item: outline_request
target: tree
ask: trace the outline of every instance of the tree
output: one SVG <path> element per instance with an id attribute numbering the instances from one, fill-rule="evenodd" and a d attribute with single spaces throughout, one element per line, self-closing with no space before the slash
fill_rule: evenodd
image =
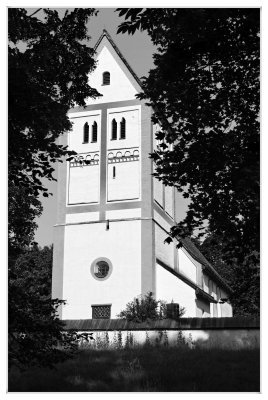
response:
<path id="1" fill-rule="evenodd" d="M 61 360 L 64 355 L 55 345 L 59 343 L 64 347 L 71 348 L 74 339 L 69 334 L 62 332 L 62 323 L 57 317 L 57 308 L 64 301 L 57 299 L 51 300 L 50 293 L 47 284 L 49 280 L 47 269 L 43 270 L 41 258 L 28 251 L 33 245 L 33 238 L 36 227 L 35 218 L 43 211 L 38 195 L 50 196 L 44 184 L 44 179 L 55 180 L 53 162 L 62 162 L 63 157 L 70 156 L 74 153 L 58 143 L 57 139 L 72 127 L 67 115 L 68 110 L 75 105 L 84 106 L 87 97 L 96 98 L 100 94 L 88 85 L 88 74 L 95 69 L 94 50 L 85 44 L 89 39 L 86 25 L 90 17 L 96 14 L 95 9 L 75 9 L 71 13 L 67 10 L 61 19 L 57 11 L 48 9 L 38 9 L 29 16 L 23 8 L 9 8 L 8 13 L 9 30 L 8 35 L 9 42 L 8 53 L 8 86 L 9 90 L 8 103 L 9 110 L 8 119 L 9 138 L 8 149 L 9 216 L 9 340 L 10 360 L 20 365 L 35 362 L 51 365 L 57 360 Z"/>
<path id="2" fill-rule="evenodd" d="M 233 294 L 231 294 L 229 298 L 233 306 L 234 316 L 240 316 L 238 315 L 246 316 L 259 315 L 260 303 L 260 281 L 259 272 L 256 268 L 256 259 L 247 260 L 245 265 L 228 264 L 223 261 L 222 253 L 223 255 L 222 246 L 223 240 L 220 236 L 208 235 L 202 243 L 195 243 L 204 255 L 213 265 L 218 272 L 223 277 L 233 290 Z M 250 257 L 255 257 L 253 252 Z"/>
<path id="3" fill-rule="evenodd" d="M 26 9 L 16 8 L 9 8 L 8 13 L 9 28 L 8 33 L 9 42 L 8 55 L 8 86 L 9 90 L 8 103 L 9 110 L 8 117 L 9 140 L 8 153 L 9 202 L 12 213 L 9 223 L 10 245 L 23 246 L 22 236 L 30 238 L 35 228 L 32 217 L 34 213 L 38 216 L 41 209 L 41 204 L 36 197 L 42 193 L 46 198 L 49 194 L 43 183 L 45 179 L 54 180 L 52 162 L 62 162 L 62 157 L 74 154 L 65 147 L 56 143 L 57 138 L 65 132 L 71 129 L 71 124 L 67 116 L 67 111 L 76 104 L 84 107 L 86 97 L 97 97 L 99 93 L 88 85 L 88 75 L 95 67 L 94 50 L 81 42 L 89 40 L 86 24 L 90 16 L 96 14 L 95 9 L 76 9 L 72 12 L 66 11 L 63 18 L 59 17 L 58 12 L 48 9 L 40 9 L 28 16 Z M 19 208 L 17 201 L 20 196 L 27 204 L 27 222 L 18 231 L 17 221 L 21 219 L 21 204 Z M 35 17 L 41 13 L 42 19 Z M 30 229 L 30 220 L 33 224 Z"/>
<path id="4" fill-rule="evenodd" d="M 40 178 L 55 180 L 52 176 L 54 169 L 50 164 L 56 161 L 62 162 L 61 157 L 69 154 L 66 147 L 56 144 L 56 139 L 65 132 L 71 129 L 71 124 L 67 116 L 68 110 L 76 104 L 81 106 L 85 106 L 85 99 L 89 97 L 95 98 L 100 94 L 88 85 L 88 75 L 95 67 L 94 50 L 81 42 L 89 39 L 86 24 L 90 16 L 96 13 L 94 9 L 76 9 L 72 12 L 66 11 L 61 20 L 57 11 L 48 9 L 39 10 L 44 14 L 43 20 L 27 15 L 26 9 L 10 8 L 8 13 L 9 19 L 9 51 L 8 55 L 9 77 L 9 113 L 8 117 L 9 127 L 9 181 L 16 185 L 24 186 L 26 190 L 37 196 L 41 191 L 47 197 L 47 191 L 42 184 Z"/>
<path id="5" fill-rule="evenodd" d="M 9 244 L 10 262 L 20 254 L 22 248 L 28 247 L 34 240 L 34 233 L 37 226 L 35 219 L 41 215 L 43 208 L 41 202 L 34 196 L 26 191 L 24 187 L 17 188 L 14 184 L 10 183 L 9 188 L 9 198 L 10 200 L 8 204 L 8 222 Z"/>
<path id="6" fill-rule="evenodd" d="M 147 30 L 157 50 L 153 57 L 155 66 L 143 80 L 143 92 L 138 97 L 146 100 L 154 110 L 153 121 L 162 127 L 156 135 L 160 143 L 157 149 L 151 156 L 155 162 L 156 170 L 155 176 L 166 185 L 174 185 L 190 202 L 186 217 L 171 229 L 171 237 L 205 236 L 209 233 L 221 238 L 221 252 L 223 261 L 229 265 L 238 266 L 245 279 L 249 270 L 254 269 L 254 273 L 258 276 L 259 256 L 259 60 L 259 9 L 118 9 L 120 15 L 125 17 L 125 21 L 119 26 L 118 32 L 127 32 L 132 34 L 138 29 Z"/>
<path id="7" fill-rule="evenodd" d="M 143 322 L 149 320 L 153 320 L 167 318 L 167 304 L 162 300 L 155 300 L 153 296 L 152 291 L 143 296 L 135 297 L 131 302 L 127 303 L 126 308 L 119 313 L 118 316 L 120 318 L 125 319 L 128 321 L 139 322 Z M 180 307 L 177 317 L 178 318 L 182 317 L 186 310 L 182 307 Z"/>
<path id="8" fill-rule="evenodd" d="M 32 365 L 39 365 L 52 367 L 56 362 L 62 361 L 68 358 L 76 348 L 78 335 L 74 332 L 67 332 L 63 330 L 63 322 L 57 317 L 57 309 L 64 301 L 57 299 L 51 300 L 52 251 L 52 246 L 41 249 L 35 245 L 32 249 L 25 252 L 18 257 L 9 275 L 9 367 L 14 366 L 24 369 Z"/>

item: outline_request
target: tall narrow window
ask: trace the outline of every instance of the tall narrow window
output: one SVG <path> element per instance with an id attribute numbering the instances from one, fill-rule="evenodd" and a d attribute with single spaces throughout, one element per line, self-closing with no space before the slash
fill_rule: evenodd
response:
<path id="1" fill-rule="evenodd" d="M 113 167 L 113 179 L 115 179 L 116 175 L 116 170 L 114 165 Z"/>
<path id="2" fill-rule="evenodd" d="M 113 119 L 112 122 L 112 133 L 111 138 L 112 140 L 116 140 L 117 138 L 117 123 L 115 119 Z"/>
<path id="3" fill-rule="evenodd" d="M 87 122 L 84 125 L 83 139 L 83 143 L 88 143 L 89 141 L 89 126 Z"/>
<path id="4" fill-rule="evenodd" d="M 103 85 L 110 85 L 110 73 L 106 71 L 106 72 L 103 73 Z"/>
<path id="5" fill-rule="evenodd" d="M 122 118 L 121 122 L 120 123 L 120 139 L 125 139 L 126 137 L 126 122 L 125 118 Z"/>
<path id="6" fill-rule="evenodd" d="M 94 142 L 97 142 L 97 124 L 95 120 L 94 123 L 92 125 L 92 140 L 90 141 Z"/>

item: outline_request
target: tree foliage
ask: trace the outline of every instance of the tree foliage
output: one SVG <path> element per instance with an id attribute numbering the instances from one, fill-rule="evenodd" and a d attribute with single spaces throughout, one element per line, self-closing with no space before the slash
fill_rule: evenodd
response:
<path id="1" fill-rule="evenodd" d="M 153 296 L 152 291 L 143 296 L 135 297 L 131 302 L 127 303 L 126 308 L 119 313 L 118 317 L 126 320 L 140 323 L 145 321 L 150 320 L 162 319 L 167 318 L 167 307 L 166 303 L 162 300 L 155 300 Z M 179 318 L 183 316 L 185 312 L 185 308 L 181 307 L 176 317 Z"/>
<path id="2" fill-rule="evenodd" d="M 119 27 L 118 32 L 133 34 L 137 29 L 146 30 L 157 48 L 154 58 L 155 68 L 150 71 L 148 77 L 143 79 L 143 92 L 138 96 L 146 101 L 154 109 L 153 122 L 161 124 L 157 137 L 160 143 L 157 149 L 152 155 L 156 168 L 155 176 L 167 185 L 174 185 L 190 202 L 186 217 L 171 229 L 171 237 L 212 234 L 221 237 L 221 253 L 224 263 L 240 267 L 241 275 L 253 268 L 258 276 L 259 255 L 259 78 L 260 74 L 259 67 L 260 44 L 259 39 L 259 9 L 234 8 L 230 9 L 126 9 L 118 9 L 119 15 L 124 16 L 125 20 Z"/>
<path id="3" fill-rule="evenodd" d="M 8 13 L 8 37 L 9 41 L 8 54 L 8 127 L 9 133 L 8 156 L 9 203 L 10 209 L 9 232 L 10 246 L 22 247 L 28 234 L 28 245 L 36 227 L 32 217 L 40 215 L 41 203 L 37 199 L 38 194 L 49 195 L 43 179 L 56 180 L 53 175 L 54 169 L 53 162 L 62 162 L 62 157 L 72 154 L 67 148 L 56 142 L 60 135 L 71 129 L 71 124 L 67 116 L 67 110 L 76 104 L 84 107 L 86 97 L 97 97 L 99 93 L 88 85 L 88 75 L 95 67 L 94 50 L 82 42 L 89 40 L 86 24 L 90 16 L 96 13 L 94 9 L 76 9 L 70 13 L 67 9 L 62 19 L 56 10 L 43 9 L 31 16 L 23 8 L 9 8 Z M 25 218 L 21 215 L 22 211 L 26 211 Z M 23 203 L 18 204 L 19 199 L 23 199 Z M 42 18 L 37 17 L 41 12 Z"/>
<path id="4" fill-rule="evenodd" d="M 222 253 L 223 255 L 223 240 L 220 236 L 208 235 L 203 242 L 195 243 L 207 259 L 211 262 L 214 267 L 230 286 L 233 290 L 233 294 L 231 294 L 229 298 L 233 307 L 234 316 L 258 316 L 260 311 L 260 282 L 259 271 L 256 267 L 258 260 L 258 253 L 252 252 L 250 257 L 245 259 L 244 264 L 240 265 L 227 263 L 223 261 Z"/>
<path id="5" fill-rule="evenodd" d="M 34 365 L 39 365 L 51 367 L 57 362 L 67 359 L 77 347 L 77 341 L 80 337 L 73 331 L 68 332 L 63 330 L 64 323 L 58 318 L 57 312 L 58 307 L 64 304 L 64 300 L 56 299 L 51 300 L 52 255 L 52 246 L 41 248 L 35 246 L 30 250 L 26 251 L 18 257 L 9 275 L 9 366 L 16 366 L 21 369 Z"/>
<path id="6" fill-rule="evenodd" d="M 50 196 L 44 184 L 44 179 L 55 180 L 53 162 L 62 162 L 62 158 L 74 154 L 56 140 L 64 133 L 71 130 L 72 126 L 67 115 L 68 110 L 75 105 L 84 106 L 87 97 L 96 98 L 100 94 L 88 85 L 88 74 L 95 69 L 94 50 L 88 46 L 87 22 L 91 16 L 96 14 L 95 9 L 74 9 L 71 13 L 67 10 L 61 19 L 57 11 L 49 9 L 40 9 L 29 15 L 24 8 L 9 8 L 8 13 L 8 37 L 9 41 L 8 52 L 8 128 L 9 132 L 8 153 L 9 217 L 9 350 L 10 362 L 19 366 L 26 366 L 33 363 L 48 365 L 65 358 L 67 353 L 57 346 L 70 350 L 73 346 L 75 334 L 62 331 L 62 323 L 57 316 L 57 309 L 64 301 L 59 299 L 51 300 L 51 251 L 34 248 L 30 250 L 33 244 L 34 232 L 37 226 L 35 220 L 43 211 L 38 195 Z"/>
<path id="7" fill-rule="evenodd" d="M 50 165 L 69 153 L 65 147 L 56 143 L 56 139 L 63 133 L 71 129 L 71 124 L 67 116 L 68 110 L 76 104 L 84 107 L 86 97 L 97 97 L 99 93 L 88 85 L 88 75 L 95 67 L 94 50 L 81 42 L 89 39 L 86 24 L 90 16 L 95 13 L 95 9 L 76 9 L 72 12 L 66 11 L 64 17 L 60 18 L 57 11 L 43 8 L 43 20 L 27 15 L 26 9 L 10 8 L 8 13 L 9 19 L 9 29 L 8 33 L 9 43 L 8 55 L 9 79 L 9 96 L 8 100 L 9 110 L 8 120 L 9 124 L 9 181 L 17 185 L 23 186 L 34 195 L 38 195 L 42 191 L 46 197 L 48 192 L 43 186 L 40 178 L 44 177 L 50 180 L 54 180 L 53 175 L 54 168 Z"/>
<path id="8" fill-rule="evenodd" d="M 28 247 L 34 240 L 34 234 L 37 227 L 36 218 L 41 215 L 43 208 L 41 202 L 33 195 L 27 192 L 24 187 L 17 188 L 14 184 L 10 183 L 9 186 L 9 198 L 10 200 L 8 204 L 8 225 L 10 262 L 19 255 L 22 249 Z"/>

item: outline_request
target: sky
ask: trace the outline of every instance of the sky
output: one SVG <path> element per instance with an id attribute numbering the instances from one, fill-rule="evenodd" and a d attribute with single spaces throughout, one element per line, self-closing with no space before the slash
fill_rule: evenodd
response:
<path id="1" fill-rule="evenodd" d="M 93 47 L 102 33 L 103 29 L 107 30 L 118 47 L 138 77 L 146 76 L 151 68 L 153 68 L 153 62 L 152 55 L 155 48 L 146 32 L 138 32 L 133 35 L 123 34 L 117 34 L 117 27 L 124 19 L 119 17 L 114 8 L 102 8 L 96 17 L 92 17 L 88 24 L 88 31 L 91 38 L 89 45 Z M 57 189 L 57 183 L 45 181 L 46 186 L 53 195 L 48 198 L 42 197 L 43 211 L 42 216 L 36 220 L 38 227 L 36 231 L 35 239 L 40 246 L 49 245 L 53 243 L 53 225 L 55 225 L 56 219 Z M 59 9 L 59 14 L 64 13 L 65 9 Z M 29 12 L 34 12 L 36 8 L 32 8 Z"/>

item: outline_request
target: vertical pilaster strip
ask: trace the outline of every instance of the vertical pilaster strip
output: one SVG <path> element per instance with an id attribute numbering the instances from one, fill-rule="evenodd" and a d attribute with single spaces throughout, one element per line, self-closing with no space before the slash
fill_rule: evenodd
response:
<path id="1" fill-rule="evenodd" d="M 107 173 L 107 134 L 108 136 L 107 128 L 108 130 L 107 123 L 107 108 L 102 108 L 101 121 L 101 134 L 100 157 L 100 182 L 99 180 L 100 188 L 100 214 L 99 216 L 100 220 L 104 220 L 106 218 L 105 207 L 106 207 L 107 191 L 106 177 Z"/>
<path id="2" fill-rule="evenodd" d="M 54 229 L 53 253 L 53 257 L 52 280 L 52 299 L 57 299 L 63 300 L 63 285 L 64 263 L 64 248 L 65 230 L 65 226 L 55 226 Z M 62 319 L 62 305 L 58 309 L 59 318 Z"/>
<path id="3" fill-rule="evenodd" d="M 175 206 L 176 208 L 175 197 L 175 190 L 177 190 L 174 186 L 172 189 L 172 197 L 173 209 L 173 213 L 172 218 L 173 216 L 174 223 L 176 223 Z"/>
<path id="4" fill-rule="evenodd" d="M 65 224 L 66 210 L 66 197 L 68 200 L 68 184 L 67 177 L 69 165 L 64 158 L 62 163 L 58 162 L 57 165 L 57 211 L 56 224 Z M 68 146 L 68 137 L 69 133 L 64 133 L 58 140 L 58 144 L 64 146 Z"/>
<path id="5" fill-rule="evenodd" d="M 162 183 L 162 200 L 163 210 L 166 210 L 165 203 L 166 186 Z"/>
<path id="6" fill-rule="evenodd" d="M 53 299 L 57 298 L 61 300 L 63 299 L 63 284 L 64 262 L 64 248 L 65 226 L 55 226 L 54 229 L 53 254 L 52 281 L 52 297 Z M 57 179 L 58 183 L 57 192 L 57 224 L 65 224 L 66 207 L 67 179 L 67 163 L 64 159 L 62 163 L 58 163 L 57 168 Z M 59 138 L 58 144 L 65 146 L 68 144 L 68 132 Z M 58 310 L 59 317 L 62 318 L 62 306 L 60 306 Z"/>
<path id="7" fill-rule="evenodd" d="M 155 298 L 157 298 L 156 287 L 156 253 L 155 232 L 155 223 L 152 219 L 152 232 L 151 231 L 152 239 L 152 291 L 155 296 Z M 153 219 L 154 215 L 154 182 L 152 174 L 153 172 L 153 162 L 151 159 L 151 214 Z M 151 139 L 151 151 L 153 151 L 153 139 L 154 141 L 153 132 L 153 123 L 151 117 L 151 113 L 150 115 L 150 119 Z"/>
<path id="8" fill-rule="evenodd" d="M 176 247 L 177 243 L 176 239 L 175 238 L 173 243 L 174 259 L 174 270 L 178 272 L 179 272 L 178 254 L 178 248 Z"/>
<path id="9" fill-rule="evenodd" d="M 144 295 L 149 292 L 153 292 L 155 295 L 155 264 L 153 254 L 153 248 L 154 240 L 153 233 L 154 235 L 153 224 L 153 220 L 142 220 L 141 223 L 141 293 Z"/>
<path id="10" fill-rule="evenodd" d="M 141 150 L 140 152 L 141 156 L 140 160 L 141 174 L 141 214 L 142 218 L 151 218 L 150 220 L 141 220 L 141 290 L 143 295 L 150 291 L 155 294 L 155 271 L 154 248 L 154 240 L 153 223 L 152 219 L 153 215 L 152 199 L 153 195 L 153 185 L 152 176 L 153 168 L 152 161 L 149 157 L 149 153 L 151 153 L 153 149 L 152 124 L 151 121 L 151 109 L 143 103 L 141 107 L 141 135 L 140 144 Z"/>
<path id="11" fill-rule="evenodd" d="M 152 134 L 151 113 L 150 108 L 146 106 L 142 102 L 141 109 L 141 129 L 140 148 L 141 157 L 140 161 L 141 175 L 141 198 L 142 202 L 141 217 L 152 217 L 153 215 L 152 201 L 153 191 L 153 185 L 152 178 L 153 168 L 152 159 L 148 156 L 153 150 Z"/>
<path id="12" fill-rule="evenodd" d="M 198 263 L 197 266 L 197 285 L 201 288 L 203 289 L 203 278 L 202 265 Z"/>

